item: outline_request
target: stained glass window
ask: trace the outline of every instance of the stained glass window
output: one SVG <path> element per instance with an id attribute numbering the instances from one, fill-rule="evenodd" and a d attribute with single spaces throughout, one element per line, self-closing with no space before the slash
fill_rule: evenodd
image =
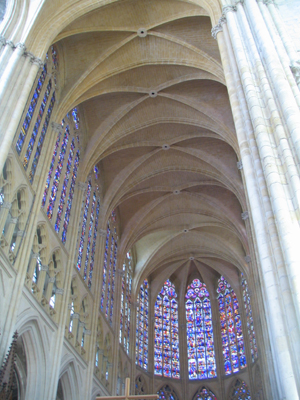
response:
<path id="1" fill-rule="evenodd" d="M 47 53 L 44 67 L 38 81 L 22 125 L 18 136 L 16 140 L 16 149 L 21 159 L 25 171 L 27 171 L 29 180 L 32 184 L 34 179 L 42 151 L 43 145 L 46 139 L 46 134 L 51 121 L 51 117 L 56 98 L 55 93 L 55 89 L 58 70 L 58 54 L 55 46 L 51 46 L 51 51 L 52 57 L 49 57 Z M 49 80 L 46 81 L 47 75 Z"/>
<path id="2" fill-rule="evenodd" d="M 178 400 L 178 397 L 176 393 L 169 385 L 166 385 L 162 387 L 157 393 L 159 397 L 159 400 Z"/>
<path id="3" fill-rule="evenodd" d="M 123 264 L 122 289 L 121 296 L 120 321 L 120 326 L 119 341 L 123 346 L 128 355 L 129 353 L 130 327 L 131 313 L 131 298 L 132 276 L 132 261 L 131 250 L 126 255 L 125 260 Z"/>
<path id="4" fill-rule="evenodd" d="M 149 286 L 148 281 L 146 278 L 140 288 L 137 299 L 136 322 L 136 364 L 143 368 L 147 370 L 148 368 L 148 338 L 149 316 L 148 318 L 149 310 Z"/>
<path id="5" fill-rule="evenodd" d="M 111 325 L 112 323 L 114 303 L 114 292 L 115 280 L 117 257 L 118 238 L 117 231 L 117 220 L 115 211 L 113 211 L 109 219 L 107 226 L 107 231 L 105 249 L 103 264 L 102 286 L 100 304 L 100 309 L 104 312 L 106 317 L 109 321 Z"/>
<path id="6" fill-rule="evenodd" d="M 239 312 L 239 304 L 235 293 L 228 282 L 227 282 L 222 275 L 218 282 L 217 295 L 218 299 L 221 328 L 222 345 L 224 361 L 225 374 L 229 375 L 238 371 L 246 367 L 246 360 L 241 319 Z"/>
<path id="7" fill-rule="evenodd" d="M 208 292 L 205 284 L 198 279 L 194 279 L 187 289 L 185 306 L 186 310 L 187 331 L 188 370 L 190 379 L 204 379 L 216 377 L 216 366 L 213 335 L 212 318 L 211 305 Z"/>
<path id="8" fill-rule="evenodd" d="M 245 278 L 244 277 L 243 273 L 241 273 L 242 279 L 243 299 L 246 312 L 248 334 L 250 345 L 251 355 L 252 361 L 253 363 L 258 356 L 258 351 L 256 341 L 254 326 L 252 314 L 252 310 L 250 300 L 250 295 L 247 282 Z"/>
<path id="9" fill-rule="evenodd" d="M 47 64 L 45 64 L 43 68 L 43 70 L 40 76 L 35 90 L 32 98 L 26 115 L 17 140 L 16 145 L 16 149 L 18 154 L 20 155 L 24 144 L 25 138 L 29 129 L 33 114 L 37 104 L 47 73 Z"/>
<path id="10" fill-rule="evenodd" d="M 233 388 L 232 389 L 230 400 L 251 400 L 250 392 L 248 387 L 246 383 L 243 381 L 239 379 L 237 379 Z"/>
<path id="11" fill-rule="evenodd" d="M 66 242 L 67 234 L 71 211 L 80 157 L 80 152 L 79 147 L 80 141 L 77 133 L 74 137 L 74 121 L 66 117 L 60 126 L 64 126 L 64 130 L 58 133 L 46 181 L 42 202 L 42 207 L 46 207 L 46 213 L 49 220 L 53 220 L 54 230 L 61 235 L 61 239 L 64 244 Z M 48 116 L 46 116 L 45 123 L 49 122 L 50 117 L 47 121 Z M 40 149 L 38 144 L 37 152 Z"/>
<path id="12" fill-rule="evenodd" d="M 174 285 L 168 279 L 164 284 L 156 299 L 154 312 L 155 316 L 155 324 L 154 328 L 155 332 L 154 347 L 154 374 L 160 376 L 176 378 L 180 378 L 179 353 L 179 341 L 178 318 L 178 307 L 177 296 Z"/>
<path id="13" fill-rule="evenodd" d="M 193 400 L 217 400 L 217 398 L 212 391 L 206 388 L 207 387 L 203 387 L 197 391 L 193 398 Z"/>

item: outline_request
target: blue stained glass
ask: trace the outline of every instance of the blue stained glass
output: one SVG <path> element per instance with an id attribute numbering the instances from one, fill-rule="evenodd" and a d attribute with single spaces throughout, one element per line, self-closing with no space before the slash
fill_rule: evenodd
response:
<path id="1" fill-rule="evenodd" d="M 27 170 L 28 164 L 35 142 L 36 138 L 38 134 L 40 124 L 43 117 L 44 112 L 50 93 L 52 84 L 51 79 L 50 79 L 42 102 L 40 108 L 34 128 L 30 139 L 29 142 L 26 153 L 24 157 L 23 164 L 24 169 Z"/>
<path id="2" fill-rule="evenodd" d="M 217 400 L 217 398 L 212 391 L 206 388 L 207 387 L 202 387 L 201 389 L 197 391 L 197 392 L 193 398 L 193 400 Z"/>
<path id="3" fill-rule="evenodd" d="M 155 333 L 154 344 L 154 374 L 156 375 L 173 378 L 180 378 L 179 349 L 178 313 L 177 295 L 174 286 L 168 279 L 164 284 L 160 292 L 157 297 L 154 310 L 155 318 L 155 324 L 154 329 Z"/>
<path id="4" fill-rule="evenodd" d="M 98 200 L 97 204 L 95 220 L 95 225 L 94 232 L 92 249 L 91 256 L 90 268 L 88 282 L 88 287 L 91 288 L 92 282 L 92 278 L 94 265 L 95 251 L 96 247 L 96 243 L 98 227 L 98 221 L 100 205 L 100 201 Z"/>
<path id="5" fill-rule="evenodd" d="M 114 247 L 114 238 L 112 235 L 111 239 L 110 254 L 110 258 L 108 270 L 107 288 L 106 293 L 106 309 L 105 314 L 106 318 L 108 318 L 110 307 L 110 300 L 111 290 L 112 272 L 113 259 Z"/>
<path id="6" fill-rule="evenodd" d="M 49 123 L 54 105 L 55 103 L 55 92 L 54 92 L 51 99 L 48 109 L 44 124 L 41 132 L 36 151 L 32 164 L 31 169 L 29 176 L 30 182 L 32 183 L 33 181 L 37 166 L 42 149 L 45 137 Z"/>
<path id="7" fill-rule="evenodd" d="M 214 347 L 211 306 L 209 298 L 209 294 L 204 283 L 200 282 L 200 279 L 195 279 L 187 289 L 186 300 L 187 341 L 189 379 L 204 379 L 216 377 L 216 367 Z"/>
<path id="8" fill-rule="evenodd" d="M 238 378 L 232 390 L 231 397 L 232 398 L 236 400 L 251 400 L 250 392 L 248 387 L 246 383 L 243 381 L 239 379 Z"/>
<path id="9" fill-rule="evenodd" d="M 219 309 L 221 329 L 221 333 L 223 352 L 225 374 L 229 375 L 238 371 L 247 366 L 246 361 L 244 344 L 241 321 L 239 313 L 239 305 L 235 293 L 223 276 L 222 275 L 218 282 L 217 294 L 219 305 Z"/>
<path id="10" fill-rule="evenodd" d="M 114 301 L 114 296 L 115 278 L 116 271 L 117 257 L 117 243 L 115 240 L 114 257 L 113 267 L 112 274 L 112 281 L 111 290 L 110 309 L 110 323 L 112 324 L 113 313 Z"/>
<path id="11" fill-rule="evenodd" d="M 246 279 L 244 277 L 243 273 L 240 275 L 242 276 L 242 280 L 243 298 L 246 314 L 247 322 L 247 327 L 251 353 L 252 362 L 256 361 L 255 360 L 258 356 L 258 351 L 256 341 L 252 311 L 250 300 L 250 296 Z"/>
<path id="12" fill-rule="evenodd" d="M 59 133 L 55 144 L 52 158 L 48 174 L 45 186 L 45 188 L 42 201 L 42 207 L 44 207 L 46 202 L 48 191 L 50 184 L 51 179 L 55 163 L 57 152 L 59 145 L 61 137 L 61 133 Z"/>
<path id="13" fill-rule="evenodd" d="M 94 173 L 97 180 L 98 178 L 99 170 L 97 166 L 95 164 L 94 169 Z"/>
<path id="14" fill-rule="evenodd" d="M 85 265 L 84 270 L 84 275 L 83 277 L 85 281 L 87 277 L 87 270 L 89 262 L 89 258 L 91 242 L 92 234 L 93 231 L 94 217 L 96 202 L 96 194 L 94 191 L 93 197 L 91 210 L 90 217 L 89 227 L 87 244 L 86 253 Z"/>
<path id="15" fill-rule="evenodd" d="M 53 183 L 49 198 L 49 201 L 47 209 L 47 215 L 49 219 L 52 219 L 54 208 L 57 192 L 59 184 L 65 156 L 67 148 L 69 137 L 70 132 L 69 131 L 69 126 L 66 126 L 66 130 L 65 131 L 64 136 L 61 147 L 61 151 L 59 155 L 58 162 L 55 174 L 54 175 Z"/>
<path id="16" fill-rule="evenodd" d="M 73 137 L 70 148 L 69 155 L 66 167 L 65 175 L 62 188 L 61 195 L 58 207 L 56 220 L 55 225 L 55 231 L 59 233 L 61 220 L 62 219 L 63 209 L 65 201 L 65 198 L 67 194 L 68 183 L 69 181 L 72 165 L 75 149 L 75 140 Z"/>
<path id="17" fill-rule="evenodd" d="M 89 208 L 91 191 L 92 185 L 90 179 L 88 182 L 86 198 L 84 209 L 82 226 L 81 231 L 81 236 L 79 246 L 79 252 L 77 262 L 77 269 L 80 270 L 82 261 L 84 245 L 86 228 L 88 213 Z"/>
<path id="18" fill-rule="evenodd" d="M 75 158 L 73 167 L 73 171 L 71 181 L 68 199 L 65 214 L 63 227 L 62 238 L 62 242 L 64 243 L 66 242 L 67 228 L 68 230 L 69 221 L 72 205 L 76 180 L 80 157 L 80 150 L 77 150 Z"/>
<path id="19" fill-rule="evenodd" d="M 136 364 L 143 368 L 147 370 L 148 368 L 148 317 L 149 309 L 148 311 L 149 301 L 149 297 L 148 292 L 149 286 L 147 278 L 140 287 L 140 288 L 137 300 L 138 307 L 136 313 Z"/>
<path id="20" fill-rule="evenodd" d="M 16 149 L 19 156 L 21 152 L 24 144 L 25 138 L 27 134 L 33 115 L 35 109 L 45 80 L 47 73 L 47 65 L 45 64 L 43 68 L 43 70 L 38 81 L 36 88 L 31 101 L 26 115 L 20 132 L 19 137 L 16 144 Z"/>
<path id="21" fill-rule="evenodd" d="M 119 340 L 122 345 L 127 353 L 128 355 L 129 351 L 130 325 L 131 311 L 131 297 L 132 275 L 132 263 L 131 252 L 129 251 L 126 255 L 125 260 L 123 264 L 123 272 L 124 274 L 122 278 L 121 306 L 120 311 L 120 329 Z"/>
<path id="22" fill-rule="evenodd" d="M 52 45 L 51 47 L 52 59 L 55 70 L 56 69 L 58 68 L 58 53 L 55 45 Z"/>
<path id="23" fill-rule="evenodd" d="M 79 113 L 76 107 L 72 110 L 72 112 L 73 120 L 75 124 L 76 129 L 78 130 L 79 128 L 79 121 L 80 121 L 79 117 Z"/>

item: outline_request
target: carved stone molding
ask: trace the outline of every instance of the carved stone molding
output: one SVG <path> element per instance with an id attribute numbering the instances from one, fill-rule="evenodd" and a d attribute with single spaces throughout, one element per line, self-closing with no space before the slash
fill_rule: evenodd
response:
<path id="1" fill-rule="evenodd" d="M 61 124 L 54 122 L 51 123 L 51 128 L 58 133 L 62 133 L 62 128 Z"/>
<path id="2" fill-rule="evenodd" d="M 72 318 L 74 319 L 78 319 L 79 321 L 80 317 L 80 314 L 78 313 L 73 313 Z"/>
<path id="3" fill-rule="evenodd" d="M 237 163 L 237 167 L 239 170 L 243 169 L 243 165 L 242 161 L 238 161 Z"/>
<path id="4" fill-rule="evenodd" d="M 237 9 L 236 5 L 230 6 L 232 5 L 227 5 L 229 6 L 224 6 L 222 9 L 222 15 L 224 15 L 224 16 L 229 12 L 236 12 L 237 10 Z"/>
<path id="5" fill-rule="evenodd" d="M 38 259 L 39 257 L 39 253 L 33 253 L 32 256 L 33 259 Z"/>
<path id="6" fill-rule="evenodd" d="M 22 237 L 24 236 L 24 232 L 26 231 L 23 230 L 21 230 L 17 232 L 17 236 Z"/>
<path id="7" fill-rule="evenodd" d="M 89 330 L 85 328 L 84 329 L 84 334 L 90 336 L 91 334 L 91 330 Z"/>
<path id="8" fill-rule="evenodd" d="M 12 204 L 9 202 L 3 202 L 2 206 L 0 207 L 3 208 L 10 209 Z"/>
<path id="9" fill-rule="evenodd" d="M 106 230 L 102 229 L 99 229 L 98 233 L 100 237 L 106 237 L 107 233 Z"/>
<path id="10" fill-rule="evenodd" d="M 24 43 L 19 42 L 19 44 L 18 42 L 15 46 L 16 50 L 17 48 L 21 50 L 22 54 L 25 53 L 26 49 L 26 47 Z"/>
<path id="11" fill-rule="evenodd" d="M 42 263 L 41 267 L 41 271 L 45 271 L 48 272 L 49 270 L 49 269 L 48 265 L 43 265 Z"/>
<path id="12" fill-rule="evenodd" d="M 78 186 L 81 191 L 85 191 L 87 187 L 87 184 L 83 182 L 78 182 Z"/>
<path id="13" fill-rule="evenodd" d="M 8 40 L 6 41 L 6 45 L 10 46 L 13 50 L 15 48 L 15 44 L 10 40 Z"/>
<path id="14" fill-rule="evenodd" d="M 56 295 L 63 295 L 64 293 L 64 289 L 58 288 L 57 288 L 55 292 Z"/>
<path id="15" fill-rule="evenodd" d="M 33 65 L 37 65 L 39 68 L 43 68 L 44 64 L 43 60 L 37 57 L 33 56 L 30 61 Z"/>
<path id="16" fill-rule="evenodd" d="M 241 213 L 242 220 L 244 220 L 244 221 L 248 219 L 249 218 L 249 214 L 248 211 L 244 211 L 246 212 Z"/>
<path id="17" fill-rule="evenodd" d="M 117 269 L 117 274 L 122 277 L 125 275 L 125 271 L 121 270 L 122 269 Z"/>
<path id="18" fill-rule="evenodd" d="M 250 255 L 246 255 L 245 258 L 244 257 L 246 263 L 249 264 L 251 261 L 251 256 Z"/>
<path id="19" fill-rule="evenodd" d="M 5 46 L 6 45 L 6 41 L 5 37 L 1 35 L 0 38 L 0 47 Z"/>
<path id="20" fill-rule="evenodd" d="M 13 224 L 17 224 L 18 220 L 18 218 L 11 218 L 10 223 Z"/>
<path id="21" fill-rule="evenodd" d="M 290 68 L 293 74 L 298 85 L 300 84 L 300 61 L 297 61 L 293 62 L 290 66 Z"/>
<path id="22" fill-rule="evenodd" d="M 225 14 L 224 16 L 223 14 L 219 20 L 218 24 L 214 27 L 212 28 L 211 33 L 213 38 L 216 39 L 217 39 L 217 34 L 222 31 L 223 31 L 223 29 L 222 25 L 226 23 L 227 22 Z"/>
<path id="23" fill-rule="evenodd" d="M 50 277 L 49 279 L 49 283 L 55 283 L 56 278 L 54 277 Z"/>

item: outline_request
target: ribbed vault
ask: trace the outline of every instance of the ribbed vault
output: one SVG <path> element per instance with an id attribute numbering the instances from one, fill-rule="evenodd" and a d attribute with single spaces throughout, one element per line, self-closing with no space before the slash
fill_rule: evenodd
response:
<path id="1" fill-rule="evenodd" d="M 74 4 L 72 18 L 67 2 L 55 11 L 63 26 L 54 40 L 60 54 L 60 106 L 58 119 L 74 106 L 79 108 L 85 132 L 82 178 L 83 182 L 93 166 L 98 165 L 102 179 L 103 209 L 107 211 L 103 218 L 103 224 L 112 210 L 117 209 L 121 231 L 120 257 L 130 248 L 134 248 L 137 259 L 134 284 L 136 288 L 141 279 L 151 275 L 154 281 L 160 282 L 175 273 L 174 277 L 188 284 L 189 276 L 196 271 L 209 280 L 222 273 L 228 276 L 246 268 L 245 258 L 248 248 L 245 226 L 240 214 L 246 209 L 245 197 L 241 177 L 236 165 L 239 155 L 232 115 L 217 43 L 211 36 L 211 23 L 219 9 L 214 2 L 192 2 L 168 0 L 126 0 L 107 3 L 85 2 L 81 9 Z"/>

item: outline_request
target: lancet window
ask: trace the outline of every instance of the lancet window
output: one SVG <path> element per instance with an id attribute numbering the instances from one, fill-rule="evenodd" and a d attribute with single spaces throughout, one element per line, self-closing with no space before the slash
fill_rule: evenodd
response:
<path id="1" fill-rule="evenodd" d="M 212 391 L 206 388 L 207 387 L 203 387 L 197 391 L 193 398 L 193 400 L 217 400 L 217 398 Z"/>
<path id="2" fill-rule="evenodd" d="M 159 397 L 159 400 L 178 400 L 178 397 L 176 393 L 169 385 L 166 385 L 162 387 L 157 393 Z"/>
<path id="3" fill-rule="evenodd" d="M 107 319 L 111 325 L 113 320 L 114 298 L 115 280 L 117 260 L 118 239 L 117 222 L 117 218 L 116 213 L 117 212 L 113 211 L 110 217 L 107 225 L 107 229 L 105 249 L 103 264 L 102 286 L 101 291 L 100 310 L 104 312 Z"/>
<path id="4" fill-rule="evenodd" d="M 179 340 L 178 317 L 178 307 L 177 296 L 174 285 L 168 279 L 164 284 L 156 299 L 154 311 L 155 318 L 154 360 L 154 374 L 160 376 L 176 378 L 180 378 L 179 353 Z"/>
<path id="5" fill-rule="evenodd" d="M 212 318 L 211 305 L 208 292 L 205 284 L 198 279 L 194 279 L 187 289 L 185 306 L 186 310 L 187 331 L 188 370 L 190 379 L 204 379 L 216 377 L 216 366 L 213 335 Z"/>
<path id="6" fill-rule="evenodd" d="M 128 355 L 129 353 L 130 329 L 131 315 L 131 294 L 132 284 L 133 264 L 131 251 L 128 251 L 125 258 L 123 265 L 123 269 L 121 298 L 120 319 L 120 324 L 119 341 L 123 346 Z"/>
<path id="7" fill-rule="evenodd" d="M 57 138 L 54 148 L 53 154 L 49 169 L 44 191 L 42 202 L 42 207 L 45 211 L 49 220 L 53 221 L 54 229 L 61 238 L 62 242 L 66 242 L 68 229 L 74 194 L 75 185 L 78 171 L 80 155 L 80 137 L 75 125 L 74 119 L 68 114 L 61 124 L 62 128 L 59 132 Z"/>
<path id="8" fill-rule="evenodd" d="M 237 379 L 231 391 L 231 395 L 230 400 L 251 400 L 250 392 L 248 387 L 246 383 L 243 381 L 239 379 Z"/>
<path id="9" fill-rule="evenodd" d="M 222 275 L 218 282 L 217 295 L 218 299 L 221 328 L 222 345 L 224 362 L 225 374 L 229 375 L 238 371 L 246 367 L 246 360 L 244 342 L 241 319 L 239 311 L 239 304 L 235 293 L 228 282 L 227 282 Z"/>
<path id="10" fill-rule="evenodd" d="M 143 368 L 147 370 L 148 368 L 148 342 L 149 314 L 149 284 L 146 278 L 143 283 L 140 287 L 137 299 L 136 322 L 136 364 Z"/>
<path id="11" fill-rule="evenodd" d="M 250 299 L 250 295 L 247 282 L 242 272 L 241 276 L 242 280 L 243 299 L 246 313 L 247 325 L 248 335 L 250 346 L 252 362 L 256 361 L 255 360 L 258 356 L 258 351 L 256 341 L 252 311 Z"/>
<path id="12" fill-rule="evenodd" d="M 77 268 L 81 273 L 86 284 L 91 289 L 95 258 L 96 244 L 98 229 L 98 221 L 100 206 L 100 197 L 99 188 L 95 178 L 91 175 L 88 179 L 83 199 L 81 216 L 80 227 L 80 235 L 76 263 Z"/>
<path id="13" fill-rule="evenodd" d="M 28 175 L 30 182 L 33 183 L 34 178 L 42 150 L 55 102 L 56 96 L 55 90 L 57 81 L 58 61 L 58 54 L 55 46 L 51 46 L 49 50 L 53 57 L 47 55 L 44 66 L 33 93 L 29 106 L 18 135 L 16 139 L 16 150 L 20 157 L 24 168 Z"/>
<path id="14" fill-rule="evenodd" d="M 10 210 L 11 205 L 10 200 L 11 202 L 11 197 L 12 175 L 13 177 L 12 168 L 12 161 L 8 158 L 5 163 L 3 167 L 2 173 L 0 176 L 0 232 L 4 233 L 3 232 L 4 227 Z"/>

